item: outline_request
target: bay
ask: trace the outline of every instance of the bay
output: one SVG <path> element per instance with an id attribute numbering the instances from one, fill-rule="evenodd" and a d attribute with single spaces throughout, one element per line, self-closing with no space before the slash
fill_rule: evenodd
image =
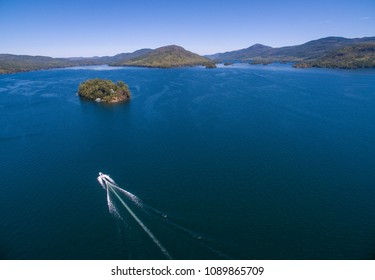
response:
<path id="1" fill-rule="evenodd" d="M 167 257 L 113 195 L 112 199 L 118 212 L 117 216 L 109 212 L 105 193 L 96 180 L 99 171 L 109 174 L 121 187 L 141 199 L 141 207 L 119 192 L 122 198 L 174 259 L 375 259 L 375 251 L 375 76 L 375 70 L 294 69 L 289 65 L 276 64 L 259 66 L 238 63 L 227 67 L 220 65 L 217 69 L 191 68 L 166 69 L 91 67 L 67 68 L 0 76 L 0 259 L 163 259 Z M 106 105 L 79 99 L 77 95 L 78 85 L 87 79 L 96 77 L 127 82 L 132 93 L 131 101 L 115 105 Z"/>

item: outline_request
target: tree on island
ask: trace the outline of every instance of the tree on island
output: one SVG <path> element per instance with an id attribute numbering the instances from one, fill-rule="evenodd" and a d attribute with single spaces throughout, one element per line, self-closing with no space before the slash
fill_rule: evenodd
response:
<path id="1" fill-rule="evenodd" d="M 78 94 L 82 97 L 97 101 L 97 102 L 116 103 L 121 101 L 125 101 L 130 99 L 130 91 L 127 84 L 122 81 L 115 83 L 110 80 L 105 80 L 97 78 L 95 79 L 91 79 L 84 82 L 79 85 Z"/>

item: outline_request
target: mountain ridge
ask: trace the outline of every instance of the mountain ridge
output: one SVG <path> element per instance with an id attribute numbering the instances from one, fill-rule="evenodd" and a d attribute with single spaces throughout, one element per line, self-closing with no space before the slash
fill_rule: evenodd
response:
<path id="1" fill-rule="evenodd" d="M 258 44 L 253 45 L 247 48 L 224 53 L 220 53 L 204 56 L 218 61 L 231 60 L 251 60 L 269 62 L 279 61 L 282 62 L 286 61 L 291 62 L 298 62 L 304 60 L 310 60 L 319 58 L 333 51 L 346 46 L 358 43 L 371 42 L 375 42 L 375 37 L 352 38 L 352 39 L 341 37 L 329 36 L 331 37 L 327 37 L 309 41 L 303 44 L 293 46 L 289 46 L 274 48 Z M 263 47 L 260 50 L 259 45 Z"/>
<path id="2" fill-rule="evenodd" d="M 223 52 L 225 53 L 219 53 L 211 55 L 206 55 L 205 57 L 212 59 L 230 60 L 233 59 L 240 59 L 246 57 L 248 52 L 252 52 L 255 53 L 260 54 L 264 52 L 269 49 L 272 49 L 272 47 L 260 44 L 256 44 L 247 48 L 238 50 Z"/>
<path id="3" fill-rule="evenodd" d="M 331 54 L 329 66 L 335 68 L 334 59 L 338 60 L 338 56 L 333 53 L 345 47 L 363 43 L 375 43 L 375 37 L 352 38 L 336 37 L 332 36 L 309 41 L 299 45 L 276 48 L 260 44 L 256 44 L 243 49 L 203 56 L 197 54 L 189 51 L 179 46 L 173 45 L 166 46 L 155 49 L 149 49 L 145 48 L 129 53 L 121 53 L 113 56 L 89 57 L 55 58 L 47 56 L 40 56 L 4 54 L 0 54 L 0 74 L 6 74 L 54 68 L 60 68 L 78 66 L 101 65 L 105 64 L 116 66 L 136 66 L 165 68 L 186 66 L 203 65 L 209 68 L 214 68 L 216 64 L 212 61 L 221 62 L 227 60 L 237 60 L 246 61 L 250 60 L 254 63 L 269 63 L 277 61 L 282 62 L 292 62 L 296 63 L 296 67 L 303 66 L 297 64 L 304 62 L 305 67 L 319 67 L 314 65 L 328 65 L 326 62 L 322 63 L 319 60 Z M 367 67 L 372 64 L 372 54 L 367 53 L 361 60 L 360 64 L 358 62 L 360 49 L 352 48 L 344 51 L 346 56 L 345 65 L 338 63 L 336 67 L 349 67 L 349 65 L 362 65 Z M 349 59 L 355 59 L 357 62 L 350 63 Z M 358 53 L 350 55 L 350 51 Z M 367 59 L 371 59 L 368 61 L 362 61 Z"/>

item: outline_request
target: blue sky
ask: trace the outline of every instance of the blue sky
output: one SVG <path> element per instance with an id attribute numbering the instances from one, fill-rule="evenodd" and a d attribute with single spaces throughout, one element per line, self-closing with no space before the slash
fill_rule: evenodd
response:
<path id="1" fill-rule="evenodd" d="M 188 1 L 182 0 L 108 0 L 104 1 L 94 0 L 66 0 L 62 1 L 46 0 L 0 0 L 0 53 L 46 55 L 55 57 L 107 55 L 112 55 L 123 52 L 131 52 L 141 48 L 154 48 L 171 44 L 176 44 L 199 54 L 207 54 L 245 48 L 256 43 L 260 43 L 274 47 L 300 44 L 311 40 L 329 36 L 356 37 L 375 36 L 375 0 L 316 0 L 312 1 L 278 0 L 225 0 L 192 0 Z"/>

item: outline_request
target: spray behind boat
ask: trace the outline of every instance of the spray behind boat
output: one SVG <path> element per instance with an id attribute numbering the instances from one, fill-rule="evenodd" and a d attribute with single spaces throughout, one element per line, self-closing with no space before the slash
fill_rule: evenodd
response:
<path id="1" fill-rule="evenodd" d="M 107 200 L 109 211 L 117 216 L 121 216 L 117 210 L 115 205 L 112 201 L 109 194 L 110 192 L 114 194 L 121 203 L 129 213 L 139 225 L 155 244 L 168 259 L 172 259 L 171 255 L 168 252 L 160 242 L 150 230 L 145 225 L 139 218 L 130 208 L 126 203 L 119 195 L 116 191 L 119 191 L 123 193 L 139 206 L 142 206 L 141 202 L 138 197 L 123 189 L 118 186 L 115 182 L 109 175 L 99 172 L 97 179 L 100 184 L 107 193 Z"/>
<path id="2" fill-rule="evenodd" d="M 116 206 L 111 197 L 112 193 L 138 224 L 154 243 L 168 259 L 173 259 L 169 253 L 150 230 L 132 210 L 120 195 L 123 194 L 139 207 L 138 209 L 142 209 L 143 213 L 146 213 L 151 216 L 157 218 L 175 231 L 178 236 L 185 236 L 189 240 L 193 240 L 200 242 L 199 244 L 193 243 L 211 252 L 216 258 L 231 259 L 229 255 L 223 253 L 206 243 L 201 243 L 204 239 L 207 243 L 207 240 L 201 234 L 190 230 L 170 220 L 166 214 L 144 203 L 135 195 L 119 187 L 115 181 L 107 174 L 100 172 L 97 180 L 106 192 L 108 208 L 110 213 L 120 218 L 122 218 Z"/>

